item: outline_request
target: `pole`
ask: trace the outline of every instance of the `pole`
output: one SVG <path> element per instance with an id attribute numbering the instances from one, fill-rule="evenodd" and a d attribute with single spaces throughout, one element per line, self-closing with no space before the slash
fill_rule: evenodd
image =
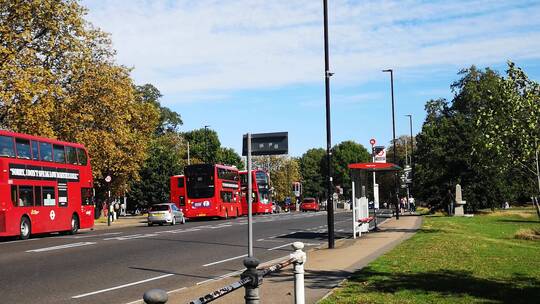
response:
<path id="1" fill-rule="evenodd" d="M 393 163 L 396 164 L 397 156 L 396 148 L 395 125 L 395 116 L 394 97 L 393 74 L 393 70 L 391 69 L 386 69 L 388 70 L 383 70 L 383 72 L 389 72 L 391 77 L 391 90 L 392 112 L 392 116 L 393 138 Z M 395 172 L 394 173 L 394 184 L 396 212 L 396 220 L 399 220 L 399 207 L 398 184 L 398 175 L 397 171 Z"/>
<path id="2" fill-rule="evenodd" d="M 251 134 L 247 132 L 247 173 L 248 189 L 247 193 L 248 215 L 248 257 L 253 257 L 253 240 L 252 217 L 252 174 L 251 145 Z"/>
<path id="3" fill-rule="evenodd" d="M 410 143 L 411 147 L 410 158 L 411 171 L 410 176 L 411 181 L 409 189 L 409 195 L 412 196 L 412 183 L 414 175 L 414 164 L 413 160 L 414 150 L 414 142 L 412 128 L 412 114 L 409 114 L 405 116 L 407 116 L 409 117 L 410 129 Z"/>
<path id="4" fill-rule="evenodd" d="M 355 190 L 355 183 L 352 176 L 351 175 L 351 179 L 353 180 L 351 183 L 352 194 L 352 198 L 351 202 L 352 204 L 352 208 L 353 216 L 352 214 L 353 228 L 352 226 L 353 234 L 353 239 L 356 239 L 356 229 L 357 225 L 356 212 Z"/>
<path id="5" fill-rule="evenodd" d="M 326 104 L 326 124 L 327 146 L 327 214 L 328 236 L 328 248 L 335 248 L 334 231 L 334 210 L 332 192 L 333 194 L 331 163 L 331 146 L 330 105 L 330 78 L 332 74 L 329 70 L 329 61 L 328 38 L 328 19 L 327 6 L 328 8 L 327 0 L 323 0 L 324 20 L 324 39 L 325 61 L 325 82 Z"/>
<path id="6" fill-rule="evenodd" d="M 187 155 L 188 165 L 190 165 L 190 150 L 189 141 L 187 141 Z"/>
<path id="7" fill-rule="evenodd" d="M 295 259 L 293 263 L 294 267 L 294 277 L 295 299 L 295 304 L 305 304 L 305 294 L 304 273 L 305 273 L 304 269 L 304 265 L 306 261 L 306 253 L 302 251 L 305 245 L 301 242 L 294 242 L 292 245 L 293 249 L 295 250 L 294 253 L 289 256 Z"/>

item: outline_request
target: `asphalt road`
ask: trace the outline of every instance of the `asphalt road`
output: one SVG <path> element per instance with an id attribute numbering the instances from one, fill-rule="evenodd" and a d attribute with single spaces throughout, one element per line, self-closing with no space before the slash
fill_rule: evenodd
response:
<path id="1" fill-rule="evenodd" d="M 83 232 L 73 236 L 50 235 L 23 241 L 0 241 L 0 303 L 114 303 L 125 304 L 141 299 L 143 292 L 154 287 L 170 291 L 205 283 L 220 277 L 233 275 L 243 271 L 242 259 L 247 254 L 247 217 L 237 219 L 188 222 L 184 225 L 170 226 L 139 227 Z M 285 257 L 291 252 L 291 243 L 300 240 L 306 244 L 306 249 L 326 243 L 326 212 L 312 213 L 286 213 L 254 217 L 254 255 L 262 262 Z M 337 237 L 351 236 L 351 212 L 335 214 L 335 228 Z"/>

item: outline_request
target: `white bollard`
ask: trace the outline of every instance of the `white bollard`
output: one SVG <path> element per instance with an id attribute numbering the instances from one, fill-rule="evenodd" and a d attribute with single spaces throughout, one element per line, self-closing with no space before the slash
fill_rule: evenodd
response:
<path id="1" fill-rule="evenodd" d="M 295 242 L 291 245 L 295 251 L 289 256 L 295 260 L 293 263 L 294 265 L 294 276 L 295 298 L 295 304 L 305 304 L 304 278 L 304 265 L 306 261 L 306 253 L 302 251 L 305 245 L 301 242 Z"/>

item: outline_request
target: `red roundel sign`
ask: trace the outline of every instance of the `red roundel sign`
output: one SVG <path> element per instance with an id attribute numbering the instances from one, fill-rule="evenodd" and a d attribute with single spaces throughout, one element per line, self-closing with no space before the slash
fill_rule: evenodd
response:
<path id="1" fill-rule="evenodd" d="M 371 140 L 370 138 L 370 143 L 371 145 L 375 145 L 376 141 L 373 137 Z"/>

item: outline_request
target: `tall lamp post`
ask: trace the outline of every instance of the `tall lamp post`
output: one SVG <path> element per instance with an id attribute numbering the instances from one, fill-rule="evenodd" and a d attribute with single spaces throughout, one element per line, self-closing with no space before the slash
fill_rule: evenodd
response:
<path id="1" fill-rule="evenodd" d="M 396 164 L 397 157 L 396 150 L 395 124 L 395 118 L 394 111 L 395 113 L 394 105 L 394 101 L 393 70 L 391 69 L 385 69 L 387 70 L 382 70 L 382 72 L 389 72 L 391 77 L 391 90 L 392 112 L 392 116 L 393 138 L 393 163 Z M 396 220 L 400 219 L 399 218 L 399 213 L 400 209 L 399 208 L 398 185 L 398 179 L 397 172 L 394 172 L 394 187 L 395 195 L 396 203 L 395 201 L 396 209 Z"/>
<path id="2" fill-rule="evenodd" d="M 204 126 L 205 132 L 205 136 L 206 152 L 205 154 L 206 158 L 205 162 L 208 163 L 209 163 L 209 150 L 208 133 L 208 127 L 210 127 L 210 125 L 206 125 Z"/>
<path id="3" fill-rule="evenodd" d="M 412 129 L 412 114 L 407 114 L 406 117 L 409 117 L 410 129 L 410 143 L 411 149 L 410 158 L 410 162 L 411 170 L 412 170 L 410 175 L 411 179 L 411 185 L 409 191 L 410 196 L 412 196 L 412 181 L 414 174 L 414 164 L 413 160 L 414 150 L 414 143 Z"/>
<path id="4" fill-rule="evenodd" d="M 331 147 L 330 106 L 330 77 L 334 74 L 329 71 L 329 61 L 328 38 L 328 7 L 327 0 L 323 0 L 324 22 L 324 40 L 325 62 L 325 82 L 326 104 L 326 124 L 327 146 L 327 188 L 327 214 L 328 236 L 328 248 L 335 248 L 334 229 L 334 210 L 332 193 L 333 195 L 331 164 Z"/>

